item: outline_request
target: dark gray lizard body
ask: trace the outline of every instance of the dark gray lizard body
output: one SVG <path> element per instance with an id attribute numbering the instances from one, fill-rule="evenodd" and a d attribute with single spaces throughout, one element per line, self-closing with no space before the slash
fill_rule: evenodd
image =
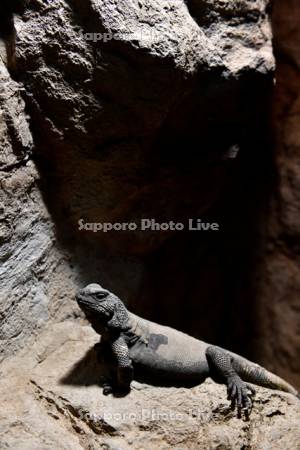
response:
<path id="1" fill-rule="evenodd" d="M 147 381 L 164 385 L 185 386 L 191 386 L 199 384 L 209 377 L 219 383 L 227 384 L 228 397 L 238 409 L 239 416 L 243 408 L 248 415 L 252 406 L 251 396 L 256 392 L 248 382 L 269 388 L 281 390 L 298 396 L 296 389 L 282 379 L 256 364 L 240 356 L 219 347 L 213 346 L 174 329 L 143 319 L 129 312 L 121 300 L 117 297 L 97 284 L 90 284 L 79 292 L 77 296 L 78 303 L 93 327 L 101 336 L 101 349 L 113 363 L 114 370 L 110 381 L 104 385 L 103 390 L 104 394 L 122 392 L 127 393 L 130 389 L 130 384 L 133 378 L 133 372 Z"/>

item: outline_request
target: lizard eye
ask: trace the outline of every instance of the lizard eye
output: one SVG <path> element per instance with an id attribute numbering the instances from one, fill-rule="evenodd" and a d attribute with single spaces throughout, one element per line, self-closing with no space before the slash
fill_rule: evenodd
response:
<path id="1" fill-rule="evenodd" d="M 96 294 L 96 298 L 99 299 L 104 299 L 102 298 L 106 297 L 107 294 L 104 292 L 100 292 Z"/>

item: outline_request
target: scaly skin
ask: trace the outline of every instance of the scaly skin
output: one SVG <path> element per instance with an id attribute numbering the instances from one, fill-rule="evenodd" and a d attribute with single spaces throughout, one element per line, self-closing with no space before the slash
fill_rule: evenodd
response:
<path id="1" fill-rule="evenodd" d="M 239 418 L 243 409 L 246 417 L 250 414 L 252 407 L 252 397 L 255 393 L 255 389 L 246 382 L 269 388 L 281 390 L 299 396 L 296 390 L 289 384 L 272 373 L 240 356 L 219 347 L 213 346 L 174 329 L 145 320 L 129 312 L 119 298 L 97 284 L 91 284 L 79 291 L 76 297 L 78 303 L 94 329 L 101 337 L 101 343 L 97 345 L 98 352 L 103 355 L 112 367 L 111 378 L 103 385 L 103 393 L 127 394 L 130 390 L 130 385 L 134 374 L 141 377 L 145 380 L 162 385 L 193 386 L 201 383 L 208 377 L 219 383 L 227 384 L 228 399 L 232 401 L 232 408 L 237 407 Z"/>

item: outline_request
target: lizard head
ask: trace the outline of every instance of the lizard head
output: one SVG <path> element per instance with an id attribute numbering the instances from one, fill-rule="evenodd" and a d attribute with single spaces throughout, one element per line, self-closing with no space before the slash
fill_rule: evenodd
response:
<path id="1" fill-rule="evenodd" d="M 76 299 L 79 306 L 85 314 L 87 318 L 93 325 L 96 323 L 113 328 L 122 328 L 128 320 L 128 316 L 127 311 L 122 301 L 116 296 L 109 291 L 105 289 L 98 284 L 93 283 L 80 290 L 76 295 Z"/>
<path id="2" fill-rule="evenodd" d="M 112 303 L 110 300 L 110 292 L 101 287 L 99 284 L 89 284 L 84 288 L 79 291 L 76 296 L 76 299 L 79 306 L 88 317 L 94 315 L 99 318 L 108 320 L 112 317 L 113 313 Z"/>

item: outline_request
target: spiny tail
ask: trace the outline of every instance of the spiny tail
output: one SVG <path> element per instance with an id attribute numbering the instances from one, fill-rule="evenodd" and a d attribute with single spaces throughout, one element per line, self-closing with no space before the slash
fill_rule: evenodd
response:
<path id="1" fill-rule="evenodd" d="M 262 367 L 244 358 L 237 355 L 231 353 L 232 359 L 232 366 L 243 380 L 260 386 L 272 389 L 276 389 L 282 391 L 290 393 L 296 396 L 300 399 L 300 394 L 294 387 L 278 376 L 268 371 Z"/>

